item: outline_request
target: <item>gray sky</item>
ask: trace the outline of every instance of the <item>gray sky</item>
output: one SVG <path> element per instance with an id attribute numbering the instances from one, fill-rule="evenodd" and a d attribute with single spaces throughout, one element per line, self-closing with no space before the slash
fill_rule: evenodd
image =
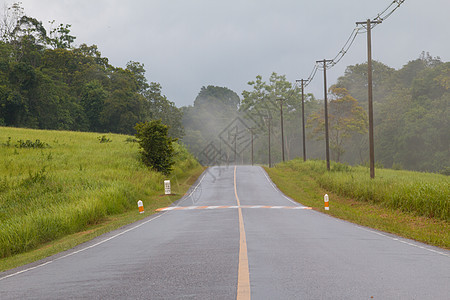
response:
<path id="1" fill-rule="evenodd" d="M 27 15 L 39 19 L 47 26 L 49 20 L 72 25 L 72 34 L 76 36 L 76 45 L 83 43 L 97 45 L 103 56 L 108 57 L 112 65 L 123 67 L 131 60 L 144 63 L 148 80 L 160 83 L 166 96 L 178 106 L 192 105 L 202 86 L 213 85 L 229 87 L 240 95 L 242 91 L 251 88 L 246 84 L 260 74 L 266 81 L 272 72 L 286 75 L 288 80 L 293 82 L 297 79 L 307 78 L 314 66 L 316 60 L 333 58 L 340 50 L 355 27 L 355 22 L 373 18 L 390 4 L 392 0 L 234 0 L 57 0 L 21 0 Z M 450 0 L 407 0 L 392 16 L 373 30 L 373 58 L 397 69 L 411 60 L 418 58 L 421 52 L 425 51 L 446 61 L 450 60 L 450 46 L 448 16 Z M 352 47 L 340 63 L 327 72 L 329 86 L 344 73 L 346 66 L 366 62 L 366 34 L 360 34 Z M 306 92 L 313 92 L 317 98 L 323 98 L 323 76 L 321 71 L 308 87 Z M 7 5 L 15 1 L 6 0 Z"/>

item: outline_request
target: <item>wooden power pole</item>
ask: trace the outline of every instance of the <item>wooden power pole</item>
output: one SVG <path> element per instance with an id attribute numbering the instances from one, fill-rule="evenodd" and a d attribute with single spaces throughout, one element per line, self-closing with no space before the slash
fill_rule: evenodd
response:
<path id="1" fill-rule="evenodd" d="M 370 178 L 374 178 L 375 176 L 374 142 L 373 129 L 373 102 L 372 79 L 372 62 L 371 39 L 371 28 L 372 24 L 378 24 L 382 21 L 371 21 L 369 18 L 367 21 L 361 22 L 356 22 L 357 25 L 366 25 L 367 33 L 367 40 L 368 62 L 368 103 L 369 125 L 369 146 L 370 168 Z"/>
<path id="2" fill-rule="evenodd" d="M 325 60 L 316 61 L 316 63 L 323 63 L 324 77 L 324 95 L 325 123 L 325 131 L 326 149 L 326 153 L 327 169 L 329 172 L 330 168 L 330 163 L 329 142 L 329 137 L 328 118 L 327 97 L 327 89 L 326 70 L 326 66 L 327 62 L 331 62 L 333 60 L 329 60 L 323 59 Z"/>
<path id="3" fill-rule="evenodd" d="M 306 81 L 307 80 L 302 79 L 301 80 L 297 80 L 301 82 L 302 101 L 302 132 L 303 150 L 303 160 L 306 161 L 306 147 L 305 128 L 305 119 L 304 100 L 304 85 Z"/>

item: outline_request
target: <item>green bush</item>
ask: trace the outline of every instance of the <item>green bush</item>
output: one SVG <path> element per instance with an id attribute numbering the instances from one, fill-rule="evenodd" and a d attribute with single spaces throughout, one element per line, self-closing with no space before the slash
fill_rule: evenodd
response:
<path id="1" fill-rule="evenodd" d="M 165 175 L 169 174 L 172 170 L 174 162 L 173 158 L 174 154 L 174 148 L 172 144 L 176 139 L 169 137 L 168 133 L 169 127 L 163 124 L 161 120 L 152 120 L 151 122 L 139 123 L 135 126 L 137 132 L 135 136 L 138 140 L 141 150 L 141 157 L 144 164 Z"/>

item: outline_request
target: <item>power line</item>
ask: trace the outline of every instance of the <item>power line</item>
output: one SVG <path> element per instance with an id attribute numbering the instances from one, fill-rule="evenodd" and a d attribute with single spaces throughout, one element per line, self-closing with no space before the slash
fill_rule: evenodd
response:
<path id="1" fill-rule="evenodd" d="M 353 30 L 349 37 L 344 45 L 334 58 L 328 63 L 321 67 L 319 63 L 316 62 L 309 76 L 304 83 L 304 87 L 308 86 L 314 78 L 318 70 L 323 68 L 330 69 L 340 62 L 345 55 L 346 55 L 353 44 L 358 34 L 366 33 L 368 29 L 364 30 L 364 26 L 359 26 L 359 23 Z M 382 12 L 378 13 L 372 20 L 376 22 L 372 24 L 371 30 L 380 23 L 390 17 L 406 0 L 393 0 L 389 6 L 385 8 Z"/>

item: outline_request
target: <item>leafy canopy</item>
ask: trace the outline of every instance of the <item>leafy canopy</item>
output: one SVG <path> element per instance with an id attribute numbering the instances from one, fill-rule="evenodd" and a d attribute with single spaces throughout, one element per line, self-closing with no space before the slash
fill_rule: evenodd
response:
<path id="1" fill-rule="evenodd" d="M 178 139 L 171 138 L 168 133 L 169 129 L 168 126 L 163 124 L 161 120 L 153 120 L 149 122 L 139 123 L 135 126 L 137 132 L 135 136 L 138 140 L 141 150 L 141 157 L 144 164 L 159 172 L 167 175 L 172 171 L 172 167 L 174 163 L 173 157 L 174 155 L 174 148 L 172 144 Z"/>

